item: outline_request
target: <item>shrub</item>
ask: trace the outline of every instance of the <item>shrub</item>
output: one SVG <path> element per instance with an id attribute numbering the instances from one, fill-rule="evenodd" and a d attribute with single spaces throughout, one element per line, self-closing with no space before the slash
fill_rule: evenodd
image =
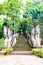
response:
<path id="1" fill-rule="evenodd" d="M 41 48 L 37 49 L 33 49 L 33 54 L 35 54 L 35 55 L 43 58 L 43 48 L 39 49 Z"/>
<path id="2" fill-rule="evenodd" d="M 6 50 L 4 54 L 4 55 L 8 54 L 13 51 L 13 48 L 12 47 L 8 47 L 7 49 L 6 47 Z"/>
<path id="3" fill-rule="evenodd" d="M 4 43 L 4 39 L 2 38 L 0 38 L 0 50 L 2 50 Z"/>
<path id="4" fill-rule="evenodd" d="M 0 28 L 0 38 L 2 38 L 3 32 L 1 25 Z"/>

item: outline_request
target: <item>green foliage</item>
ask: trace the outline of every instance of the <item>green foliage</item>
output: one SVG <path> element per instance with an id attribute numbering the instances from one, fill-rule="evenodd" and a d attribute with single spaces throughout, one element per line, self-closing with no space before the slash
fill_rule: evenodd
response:
<path id="1" fill-rule="evenodd" d="M 6 50 L 4 54 L 4 55 L 8 54 L 13 51 L 13 48 L 12 47 L 8 47 L 7 49 L 6 47 Z"/>
<path id="2" fill-rule="evenodd" d="M 4 39 L 2 38 L 0 38 L 0 50 L 2 50 L 4 43 Z"/>
<path id="3" fill-rule="evenodd" d="M 3 34 L 3 22 L 4 24 L 3 20 L 0 19 L 0 38 L 2 38 Z"/>
<path id="4" fill-rule="evenodd" d="M 28 33 L 31 31 L 32 27 L 37 26 L 35 25 L 40 24 L 41 36 L 43 39 L 43 5 L 39 5 L 41 4 L 39 3 L 35 3 L 37 2 L 27 0 L 25 7 L 25 12 L 24 10 L 23 19 L 24 17 L 27 21 L 27 25 L 26 29 Z M 43 2 L 41 3 L 43 4 Z"/>
<path id="5" fill-rule="evenodd" d="M 0 38 L 1 38 L 3 34 L 2 31 L 3 33 L 1 26 L 0 27 Z"/>
<path id="6" fill-rule="evenodd" d="M 27 22 L 26 26 L 27 24 L 26 29 L 29 34 L 31 30 L 34 25 L 32 24 L 34 24 L 30 15 L 27 20 Z"/>
<path id="7" fill-rule="evenodd" d="M 3 4 L 0 4 L 0 16 L 3 12 Z"/>
<path id="8" fill-rule="evenodd" d="M 43 58 L 43 48 L 39 49 L 33 49 L 33 52 L 35 55 Z"/>
<path id="9" fill-rule="evenodd" d="M 19 0 L 6 0 L 6 1 L 3 6 L 4 6 L 3 9 L 3 13 L 8 16 L 11 17 L 11 18 L 14 22 L 14 16 L 16 18 L 19 13 L 19 10 L 21 5 L 21 1 Z"/>
<path id="10" fill-rule="evenodd" d="M 43 5 L 39 5 L 41 4 L 39 3 L 37 3 L 33 0 L 34 1 L 29 0 L 31 1 L 27 0 L 26 0 L 26 4 L 25 5 L 21 3 L 21 0 L 6 0 L 4 3 L 0 4 L 0 15 L 6 15 L 6 19 L 5 17 L 3 21 L 0 21 L 0 36 L 1 38 L 3 33 L 1 32 L 3 32 L 2 29 L 4 23 L 6 22 L 8 27 L 11 29 L 13 29 L 11 30 L 17 32 L 22 30 L 23 32 L 27 31 L 29 33 L 31 31 L 32 27 L 37 26 L 35 25 L 40 24 L 41 34 L 42 39 L 43 37 Z M 21 13 L 22 15 L 23 13 L 23 18 L 20 18 L 20 15 Z M 20 12 L 21 9 L 22 11 L 23 9 L 24 13 L 21 12 L 20 14 Z M 13 27 L 12 25 L 13 21 L 15 23 Z M 41 3 L 43 4 L 43 2 Z M 9 18 L 11 19 L 8 19 Z"/>
<path id="11" fill-rule="evenodd" d="M 7 54 L 8 53 L 13 51 L 13 48 L 12 47 L 8 47 L 6 50 Z"/>

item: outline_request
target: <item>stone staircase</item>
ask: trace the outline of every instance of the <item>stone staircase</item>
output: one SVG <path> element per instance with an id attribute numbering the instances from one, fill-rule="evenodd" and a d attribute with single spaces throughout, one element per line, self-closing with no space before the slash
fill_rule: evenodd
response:
<path id="1" fill-rule="evenodd" d="M 29 44 L 29 43 L 24 35 L 19 35 L 19 37 L 17 41 L 17 42 L 14 47 L 13 46 L 14 51 L 30 51 L 31 49 L 31 48 Z"/>
<path id="2" fill-rule="evenodd" d="M 31 47 L 30 47 L 29 43 L 24 35 L 19 35 L 19 37 L 17 41 L 17 42 L 13 48 L 13 52 L 9 53 L 11 55 L 31 55 L 32 53 Z M 6 53 L 5 52 L 6 48 L 4 48 L 1 52 L 0 50 L 0 54 Z"/>

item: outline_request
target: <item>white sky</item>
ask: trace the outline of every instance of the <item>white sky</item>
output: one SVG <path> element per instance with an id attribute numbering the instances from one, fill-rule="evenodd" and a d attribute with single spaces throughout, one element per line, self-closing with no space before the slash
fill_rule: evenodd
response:
<path id="1" fill-rule="evenodd" d="M 22 4 L 23 2 L 25 5 L 26 1 L 27 0 L 22 0 Z M 0 3 L 2 3 L 6 0 L 0 0 Z"/>
<path id="2" fill-rule="evenodd" d="M 6 0 L 0 0 L 0 3 L 2 3 Z"/>
<path id="3" fill-rule="evenodd" d="M 0 3 L 4 2 L 6 0 L 0 0 Z M 22 0 L 23 3 L 27 2 L 25 1 L 27 0 Z"/>
<path id="4" fill-rule="evenodd" d="M 21 2 L 25 4 L 26 2 L 26 0 L 21 0 L 23 1 Z"/>

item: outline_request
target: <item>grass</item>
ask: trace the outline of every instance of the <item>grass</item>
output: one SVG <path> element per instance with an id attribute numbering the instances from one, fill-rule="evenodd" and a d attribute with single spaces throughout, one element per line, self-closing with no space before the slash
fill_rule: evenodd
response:
<path id="1" fill-rule="evenodd" d="M 0 50 L 2 50 L 4 43 L 4 38 L 0 38 Z"/>

